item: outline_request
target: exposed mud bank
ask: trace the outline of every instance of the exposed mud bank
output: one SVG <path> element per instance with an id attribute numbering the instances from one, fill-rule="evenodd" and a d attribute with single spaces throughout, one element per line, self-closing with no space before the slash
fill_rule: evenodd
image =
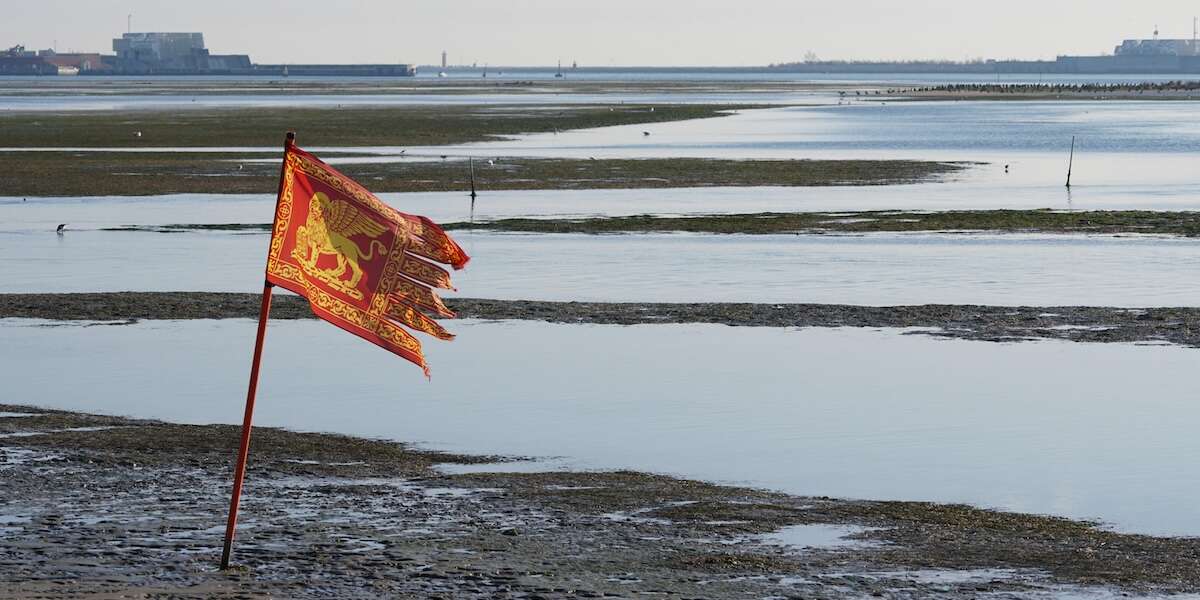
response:
<path id="1" fill-rule="evenodd" d="M 217 571 L 237 427 L 191 426 L 0 405 L 0 534 L 0 596 L 22 598 L 101 596 L 208 597 L 349 597 L 382 596 L 461 598 L 667 597 L 704 598 L 979 597 L 1033 597 L 1070 592 L 1159 593 L 1200 589 L 1200 540 L 1113 534 L 1082 522 L 929 503 L 856 501 L 797 497 L 632 472 L 446 473 L 436 466 L 498 460 L 424 452 L 398 443 L 257 428 L 236 551 L 237 571 Z M 782 530 L 795 541 L 789 547 L 768 535 Z"/>
<path id="2" fill-rule="evenodd" d="M 837 327 L 914 328 L 913 334 L 997 342 L 1050 339 L 1086 342 L 1167 343 L 1200 348 L 1200 308 L 1026 307 L 958 305 L 876 306 L 802 304 L 704 303 L 618 303 L 451 299 L 446 302 L 461 318 L 625 325 L 703 323 L 753 327 Z M 258 294 L 198 292 L 121 292 L 113 293 L 43 294 L 0 294 L 0 318 L 27 318 L 129 322 L 141 320 L 257 318 L 260 302 Z M 272 319 L 314 318 L 306 302 L 297 296 L 279 293 L 272 304 Z"/>

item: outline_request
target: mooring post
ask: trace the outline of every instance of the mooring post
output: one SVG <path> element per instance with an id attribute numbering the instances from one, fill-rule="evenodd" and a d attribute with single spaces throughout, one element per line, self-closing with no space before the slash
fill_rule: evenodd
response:
<path id="1" fill-rule="evenodd" d="M 1071 178 L 1073 167 L 1073 160 L 1075 144 L 1075 136 L 1072 136 L 1070 154 L 1066 185 L 1068 189 L 1071 187 Z"/>

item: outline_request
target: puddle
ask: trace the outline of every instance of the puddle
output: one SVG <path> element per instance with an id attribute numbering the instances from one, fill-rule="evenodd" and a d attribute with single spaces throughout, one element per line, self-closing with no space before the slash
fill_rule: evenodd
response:
<path id="1" fill-rule="evenodd" d="M 77 432 L 93 432 L 114 429 L 118 427 L 103 426 L 98 427 L 86 427 L 68 428 L 56 430 L 36 431 L 28 431 L 5 433 L 0 433 L 0 439 L 13 438 L 21 438 L 30 437 L 60 433 Z"/>
<path id="2" fill-rule="evenodd" d="M 537 473 L 568 470 L 572 468 L 567 462 L 559 459 L 550 459 L 546 460 L 527 460 L 507 462 L 469 464 L 444 463 L 433 466 L 438 472 L 449 475 L 455 475 L 479 473 Z"/>
<path id="3" fill-rule="evenodd" d="M 422 488 L 421 492 L 424 496 L 431 497 L 455 497 L 460 498 L 482 493 L 505 493 L 505 490 L 498 488 L 438 488 Z"/>
<path id="4" fill-rule="evenodd" d="M 876 528 L 842 525 L 810 524 L 786 527 L 776 532 L 758 536 L 758 540 L 766 544 L 784 546 L 796 549 L 820 549 L 863 548 L 878 545 L 878 542 L 850 539 L 849 537 L 876 530 Z"/>
<path id="5" fill-rule="evenodd" d="M 924 570 L 862 573 L 854 576 L 910 581 L 921 584 L 942 585 L 957 585 L 977 583 L 986 583 L 1012 580 L 1017 578 L 1048 577 L 1046 573 L 1038 572 L 1020 571 L 1012 569 L 989 569 L 947 570 L 930 569 Z"/>

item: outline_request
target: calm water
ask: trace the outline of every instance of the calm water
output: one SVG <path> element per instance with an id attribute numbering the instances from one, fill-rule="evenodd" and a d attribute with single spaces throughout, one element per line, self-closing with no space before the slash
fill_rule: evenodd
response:
<path id="1" fill-rule="evenodd" d="M 934 85 L 958 83 L 1051 84 L 1103 84 L 1195 80 L 1196 76 L 1139 74 L 963 74 L 941 73 L 792 73 L 773 71 L 719 71 L 683 68 L 670 71 L 629 68 L 609 68 L 602 70 L 565 70 L 566 79 L 607 82 L 757 82 L 878 84 Z M 105 87 L 151 83 L 170 85 L 188 84 L 255 83 L 268 84 L 279 79 L 270 77 L 202 76 L 123 76 L 96 78 L 52 78 L 28 76 L 5 77 L 3 82 L 15 87 L 34 87 L 41 89 Z M 421 66 L 415 78 L 343 77 L 290 77 L 285 80 L 290 83 L 341 84 L 370 84 L 391 83 L 402 85 L 415 80 L 443 79 L 438 75 L 443 70 L 434 66 Z M 548 68 L 532 68 L 488 67 L 489 80 L 555 80 L 555 70 Z M 446 69 L 447 80 L 483 80 L 483 68 L 458 68 Z"/>
<path id="2" fill-rule="evenodd" d="M 701 92 L 689 94 L 628 92 L 563 94 L 547 90 L 547 92 L 455 94 L 451 93 L 355 94 L 268 94 L 116 95 L 22 96 L 0 96 L 0 111 L 103 111 L 160 109 L 279 107 L 397 106 L 410 105 L 503 105 L 526 104 L 561 105 L 578 104 L 656 103 L 705 104 L 720 103 L 755 104 L 834 103 L 837 97 L 834 92 L 803 91 L 751 92 Z"/>
<path id="3" fill-rule="evenodd" d="M 732 187 L 590 190 L 539 190 L 483 191 L 475 205 L 475 218 L 617 216 L 649 214 L 666 215 L 815 211 L 1013 209 L 1200 211 L 1200 184 L 1189 182 L 1163 184 L 1137 183 L 1133 173 L 1123 175 L 1131 181 L 1099 185 L 1077 185 L 1068 193 L 1056 168 L 1036 173 L 1025 169 L 1027 163 L 1015 163 L 1007 175 L 1001 165 L 980 166 L 951 176 L 945 182 L 892 186 L 768 187 Z M 45 232 L 64 222 L 80 229 L 129 225 L 157 225 L 181 223 L 266 223 L 272 218 L 275 199 L 273 195 L 180 194 L 139 197 L 37 198 L 24 202 L 18 197 L 0 197 L 0 232 Z M 466 192 L 424 192 L 420 193 L 383 193 L 378 196 L 402 211 L 425 215 L 441 223 L 466 221 L 471 217 Z M 1192 157 L 1185 155 L 1170 155 L 1163 160 L 1186 172 Z M 1166 175 L 1178 178 L 1178 170 Z M 1096 174 L 1112 178 L 1112 172 Z"/>
<path id="4" fill-rule="evenodd" d="M 808 494 L 885 499 L 925 499 L 1103 520 L 1124 531 L 1200 536 L 1199 481 L 1187 474 L 1200 455 L 1194 424 L 1200 416 L 1193 380 L 1200 354 L 1181 348 L 1048 342 L 1009 344 L 939 340 L 887 331 L 823 329 L 803 330 L 730 328 L 718 326 L 562 326 L 517 322 L 455 322 L 456 342 L 426 344 L 435 377 L 427 384 L 418 369 L 320 322 L 280 322 L 270 327 L 256 417 L 258 424 L 408 440 L 451 451 L 566 457 L 569 467 L 641 469 Z M 0 358 L 9 374 L 2 401 L 200 423 L 238 423 L 255 324 L 248 320 L 143 323 L 135 326 L 39 326 L 36 322 L 7 320 L 0 325 Z M 322 366 L 312 369 L 316 351 Z"/>
<path id="5" fill-rule="evenodd" d="M 1200 151 L 1200 102 L 1069 101 L 1051 102 L 890 102 L 866 101 L 844 106 L 798 107 L 743 111 L 732 117 L 591 129 L 521 136 L 513 141 L 474 144 L 464 147 L 478 153 L 502 155 L 604 156 L 653 157 L 685 156 L 723 158 L 908 158 L 944 160 L 982 160 L 992 155 L 1056 153 L 1065 163 L 1072 135 L 1077 137 L 1080 165 L 1089 154 L 1155 154 Z"/>
<path id="6" fill-rule="evenodd" d="M 584 236 L 577 235 L 482 234 L 457 231 L 455 236 L 473 258 L 471 265 L 454 278 L 464 296 L 508 299 L 687 302 L 693 301 L 842 303 L 872 305 L 943 303 L 1018 305 L 1195 306 L 1200 295 L 1200 280 L 1186 275 L 1200 270 L 1200 240 L 1141 237 L 1132 238 L 1014 235 L 877 234 L 861 237 L 825 236 L 724 236 L 669 234 Z M 0 292 L 171 291 L 258 291 L 262 280 L 267 234 L 72 231 L 61 237 L 45 232 L 0 234 L 0 253 L 8 260 Z"/>

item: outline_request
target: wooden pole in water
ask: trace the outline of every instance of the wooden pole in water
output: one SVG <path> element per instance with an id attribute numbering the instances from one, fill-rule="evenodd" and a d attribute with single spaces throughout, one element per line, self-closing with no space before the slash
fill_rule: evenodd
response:
<path id="1" fill-rule="evenodd" d="M 1075 144 L 1075 136 L 1072 136 L 1070 155 L 1068 172 L 1067 176 L 1066 187 L 1069 189 L 1071 186 L 1071 176 L 1073 168 L 1073 159 Z"/>
<path id="2" fill-rule="evenodd" d="M 224 570 L 229 569 L 232 546 L 247 462 L 252 425 L 252 419 L 260 368 L 261 360 L 271 303 L 273 284 L 265 280 L 262 297 L 255 346 L 253 354 L 238 455 L 235 467 L 235 473 L 220 568 Z M 283 173 L 286 168 L 287 155 L 295 144 L 295 133 L 290 131 L 285 139 L 283 165 L 280 178 L 276 214 L 278 214 L 278 199 L 282 195 L 284 183 Z"/>
<path id="3" fill-rule="evenodd" d="M 470 196 L 471 200 L 470 205 L 470 211 L 469 222 L 473 222 L 473 215 L 476 197 L 477 197 L 476 189 L 475 174 L 473 164 L 473 157 L 469 157 L 470 177 L 470 188 L 471 186 Z"/>

